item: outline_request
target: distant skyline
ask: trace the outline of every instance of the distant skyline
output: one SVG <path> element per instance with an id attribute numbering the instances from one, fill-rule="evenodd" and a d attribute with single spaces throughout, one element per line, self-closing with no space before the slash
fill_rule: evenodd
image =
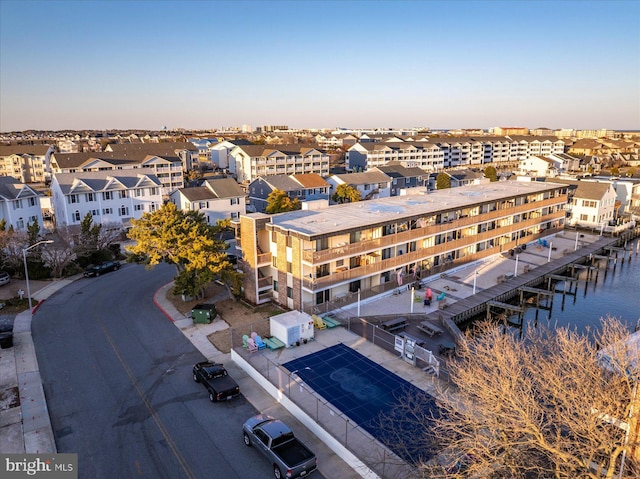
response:
<path id="1" fill-rule="evenodd" d="M 288 125 L 292 128 L 371 128 L 375 127 L 486 128 L 508 126 L 589 129 L 640 130 L 640 1 L 410 1 L 232 1 L 44 1 L 0 0 L 0 131 L 83 129 L 207 129 L 235 126 Z"/>

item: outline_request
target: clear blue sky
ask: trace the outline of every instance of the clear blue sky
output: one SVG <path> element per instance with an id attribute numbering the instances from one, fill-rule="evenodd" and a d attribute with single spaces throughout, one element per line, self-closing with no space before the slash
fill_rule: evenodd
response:
<path id="1" fill-rule="evenodd" d="M 379 127 L 484 128 L 495 126 L 640 129 L 640 1 L 498 2 L 474 1 L 333 1 L 178 2 L 168 1 L 46 1 L 0 0 L 0 131 L 40 129 L 214 128 L 224 126 L 286 124 L 293 128 Z"/>

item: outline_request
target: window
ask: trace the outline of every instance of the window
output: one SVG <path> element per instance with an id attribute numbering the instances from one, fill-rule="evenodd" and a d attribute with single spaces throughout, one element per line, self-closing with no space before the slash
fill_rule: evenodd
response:
<path id="1" fill-rule="evenodd" d="M 32 206 L 36 206 L 36 199 L 34 198 L 29 198 L 28 201 L 29 206 L 34 207 Z"/>
<path id="2" fill-rule="evenodd" d="M 112 208 L 104 208 L 103 211 L 103 215 L 107 215 L 112 214 L 113 211 Z"/>
<path id="3" fill-rule="evenodd" d="M 150 188 L 150 194 L 153 195 L 157 195 L 158 193 L 158 188 L 156 187 L 152 187 L 154 188 Z"/>
<path id="4" fill-rule="evenodd" d="M 129 212 L 129 209 L 123 205 L 122 204 L 119 210 L 120 216 L 128 216 Z"/>
<path id="5" fill-rule="evenodd" d="M 276 292 L 278 292 L 278 282 L 277 280 L 273 280 L 273 290 Z"/>
<path id="6" fill-rule="evenodd" d="M 233 205 L 235 205 L 239 203 L 239 200 L 236 198 L 231 198 L 230 200 L 230 204 Z"/>
<path id="7" fill-rule="evenodd" d="M 94 218 L 95 217 L 99 215 L 99 210 L 95 209 L 93 210 L 91 210 L 91 214 Z"/>
<path id="8" fill-rule="evenodd" d="M 292 264 L 291 262 L 287 262 L 287 273 L 292 273 Z"/>
<path id="9" fill-rule="evenodd" d="M 123 190 L 119 191 L 119 197 L 120 199 L 127 198 L 128 196 L 128 191 L 126 190 Z"/>
<path id="10" fill-rule="evenodd" d="M 85 201 L 88 202 L 92 202 L 96 200 L 95 195 L 94 193 L 89 193 L 85 194 Z"/>
<path id="11" fill-rule="evenodd" d="M 13 209 L 21 209 L 22 207 L 22 200 L 18 199 L 13 202 Z"/>
<path id="12" fill-rule="evenodd" d="M 287 287 L 287 296 L 289 299 L 293 299 L 293 288 L 289 287 Z"/>
<path id="13" fill-rule="evenodd" d="M 136 204 L 134 207 L 134 211 L 143 211 L 143 209 L 144 209 L 142 204 Z"/>
<path id="14" fill-rule="evenodd" d="M 67 197 L 68 204 L 74 204 L 79 202 L 78 197 L 78 195 L 74 194 L 72 194 Z"/>
<path id="15" fill-rule="evenodd" d="M 103 192 L 103 200 L 109 200 L 113 199 L 113 193 L 110 191 L 106 191 L 108 192 Z"/>
<path id="16" fill-rule="evenodd" d="M 17 225 L 17 229 L 23 229 L 24 227 L 24 221 L 22 217 L 21 217 L 17 220 L 16 227 Z"/>
<path id="17" fill-rule="evenodd" d="M 231 214 L 231 218 L 233 219 L 237 219 L 239 216 L 239 214 L 235 212 L 232 212 Z"/>
<path id="18" fill-rule="evenodd" d="M 143 196 L 143 189 L 139 188 L 135 190 L 135 196 L 138 197 Z"/>
<path id="19" fill-rule="evenodd" d="M 73 214 L 73 219 L 78 222 L 82 220 L 81 219 L 80 213 L 77 209 Z"/>

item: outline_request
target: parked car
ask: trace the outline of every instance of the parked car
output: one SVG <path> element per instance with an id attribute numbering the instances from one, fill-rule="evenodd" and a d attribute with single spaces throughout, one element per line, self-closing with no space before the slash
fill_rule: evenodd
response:
<path id="1" fill-rule="evenodd" d="M 96 277 L 107 272 L 118 270 L 121 266 L 119 262 L 115 261 L 107 261 L 94 266 L 91 266 L 85 270 L 84 275 L 86 277 Z"/>
<path id="2" fill-rule="evenodd" d="M 4 285 L 10 283 L 11 279 L 10 274 L 5 271 L 0 271 L 0 285 Z"/>
<path id="3" fill-rule="evenodd" d="M 193 368 L 193 378 L 195 382 L 203 384 L 209 393 L 209 398 L 211 402 L 223 400 L 230 400 L 240 395 L 240 390 L 238 384 L 229 376 L 227 371 L 222 364 L 206 361 L 195 364 Z"/>
<path id="4" fill-rule="evenodd" d="M 257 415 L 247 420 L 243 426 L 243 438 L 246 446 L 254 446 L 267 457 L 273 468 L 273 473 L 276 479 L 305 477 L 317 469 L 317 460 L 315 454 L 308 449 L 300 440 L 295 437 L 291 429 L 279 420 L 267 415 Z"/>

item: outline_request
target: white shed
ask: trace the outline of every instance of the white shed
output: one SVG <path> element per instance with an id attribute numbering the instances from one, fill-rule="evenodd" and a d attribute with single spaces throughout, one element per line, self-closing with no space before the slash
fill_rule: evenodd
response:
<path id="1" fill-rule="evenodd" d="M 280 340 L 288 347 L 300 344 L 314 338 L 314 322 L 312 317 L 306 313 L 294 310 L 274 316 L 270 317 L 270 334 Z"/>

